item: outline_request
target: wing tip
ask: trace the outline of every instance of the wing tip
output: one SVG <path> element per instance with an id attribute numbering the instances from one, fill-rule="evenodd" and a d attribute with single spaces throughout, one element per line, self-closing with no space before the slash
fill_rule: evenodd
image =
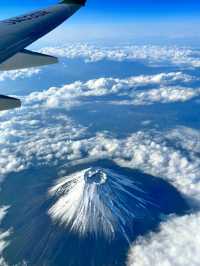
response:
<path id="1" fill-rule="evenodd" d="M 21 105 L 21 100 L 20 100 L 16 98 L 6 96 L 2 95 L 0 95 L 0 111 L 4 111 L 17 108 L 20 108 L 22 104 Z"/>
<path id="2" fill-rule="evenodd" d="M 49 55 L 31 51 L 25 49 L 20 52 L 16 54 L 12 57 L 0 64 L 0 71 L 7 71 L 21 69 L 31 68 L 36 67 L 40 67 L 55 64 L 57 64 L 59 61 L 57 57 Z"/>

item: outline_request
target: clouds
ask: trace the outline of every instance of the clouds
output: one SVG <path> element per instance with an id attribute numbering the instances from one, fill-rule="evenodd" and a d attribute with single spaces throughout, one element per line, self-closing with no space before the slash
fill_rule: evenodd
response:
<path id="1" fill-rule="evenodd" d="M 103 60 L 108 60 L 120 62 L 129 61 L 144 63 L 146 65 L 154 67 L 157 66 L 174 66 L 178 68 L 196 68 L 200 67 L 200 55 L 198 50 L 188 48 L 184 48 L 173 46 L 162 46 L 140 45 L 126 45 L 111 47 L 88 45 L 90 44 L 82 44 L 78 44 L 68 45 L 64 47 L 49 47 L 43 48 L 39 51 L 41 52 L 63 58 L 72 59 L 82 59 L 86 62 L 97 62 Z M 18 78 L 28 78 L 41 72 L 40 68 L 30 69 L 26 69 L 10 71 L 4 71 L 0 73 L 0 82 L 8 79 L 15 80 Z"/>
<path id="2" fill-rule="evenodd" d="M 3 258 L 2 259 L 2 254 L 5 248 L 8 246 L 9 242 L 8 240 L 7 240 L 10 235 L 10 230 L 3 232 L 0 231 L 0 265 L 5 266 L 7 265 Z M 0 207 L 0 226 L 3 220 L 6 215 L 9 208 L 8 206 L 2 206 L 4 207 Z"/>
<path id="3" fill-rule="evenodd" d="M 187 130 L 180 128 L 175 129 L 182 138 L 180 142 L 185 144 L 186 155 L 182 151 L 183 148 L 172 145 L 174 136 L 174 130 L 165 133 L 159 132 L 146 133 L 144 132 L 137 132 L 124 139 L 118 139 L 103 133 L 99 133 L 95 136 L 89 138 L 85 128 L 77 125 L 70 119 L 66 116 L 59 114 L 55 117 L 45 108 L 35 108 L 31 105 L 26 107 L 17 113 L 9 113 L 12 118 L 8 116 L 8 121 L 5 121 L 5 117 L 1 118 L 0 153 L 0 168 L 2 177 L 13 171 L 20 171 L 30 166 L 36 158 L 38 164 L 57 163 L 62 160 L 67 162 L 86 158 L 90 160 L 106 158 L 111 159 L 123 166 L 140 169 L 145 172 L 156 176 L 160 176 L 175 184 L 182 192 L 190 196 L 198 197 L 200 189 L 197 182 L 199 177 L 200 161 L 199 157 L 191 150 L 191 147 L 199 144 L 200 135 L 198 131 L 192 130 L 197 138 L 191 138 L 187 146 L 188 138 Z"/>
<path id="4" fill-rule="evenodd" d="M 127 265 L 130 266 L 146 266 L 153 265 L 157 266 L 161 265 L 172 266 L 181 266 L 188 265 L 195 266 L 199 265 L 199 257 L 200 251 L 199 247 L 200 239 L 198 234 L 200 217 L 199 213 L 187 215 L 181 217 L 172 217 L 169 221 L 163 222 L 158 232 L 149 234 L 150 236 L 141 238 L 135 243 L 133 243 L 129 253 Z M 199 178 L 199 155 L 200 135 L 199 131 L 193 129 L 182 127 L 180 127 L 167 132 L 165 142 L 166 147 L 174 144 L 174 153 L 168 149 L 163 149 L 163 155 L 165 150 L 170 159 L 169 164 L 169 172 L 167 173 L 170 183 L 171 182 L 181 191 L 186 195 L 191 197 L 199 202 L 200 181 Z M 162 156 L 156 156 L 155 152 L 153 152 L 153 156 L 158 162 Z M 167 162 L 165 158 L 162 163 Z"/>
<path id="5" fill-rule="evenodd" d="M 200 258 L 200 235 L 198 234 L 199 230 L 200 218 L 200 214 L 195 215 L 187 215 L 183 217 L 176 218 L 172 218 L 167 222 L 162 224 L 161 228 L 159 233 L 153 233 L 147 238 L 142 238 L 136 242 L 133 246 L 130 251 L 127 266 L 152 266 L 150 265 L 158 266 L 162 265 L 165 266 L 198 266 Z"/>
<path id="6" fill-rule="evenodd" d="M 134 98 L 132 102 L 128 104 L 139 105 L 150 105 L 156 103 L 164 103 L 183 102 L 188 101 L 192 99 L 200 96 L 200 89 L 196 89 L 180 87 L 163 87 L 159 89 L 154 89 L 147 91 L 136 93 L 133 98 Z"/>
<path id="7" fill-rule="evenodd" d="M 0 81 L 4 81 L 8 79 L 13 80 L 15 80 L 19 78 L 23 79 L 25 78 L 29 78 L 40 73 L 40 69 L 38 68 L 32 69 L 34 68 L 31 68 L 29 69 L 14 70 L 10 71 L 1 71 L 0 74 Z"/>
<path id="8" fill-rule="evenodd" d="M 84 100 L 91 100 L 90 97 L 98 97 L 100 101 L 102 96 L 104 101 L 106 101 L 105 96 L 115 96 L 111 102 L 115 104 L 145 105 L 157 103 L 164 103 L 183 102 L 200 97 L 200 89 L 187 87 L 191 85 L 193 82 L 199 79 L 180 72 L 172 72 L 168 73 L 162 73 L 155 75 L 145 76 L 143 75 L 124 79 L 112 78 L 102 78 L 91 80 L 84 82 L 80 81 L 65 85 L 59 88 L 53 87 L 46 91 L 31 93 L 23 102 L 28 105 L 30 101 L 32 105 L 39 104 L 46 108 L 70 108 L 84 103 Z M 156 87 L 149 90 L 149 87 Z M 181 85 L 177 87 L 177 83 Z"/>
<path id="9" fill-rule="evenodd" d="M 55 56 L 73 59 L 76 58 L 81 58 L 88 62 L 95 62 L 103 60 L 122 61 L 130 60 L 133 61 L 140 61 L 146 64 L 156 65 L 160 65 L 164 64 L 168 65 L 170 64 L 183 67 L 194 67 L 192 68 L 200 67 L 200 56 L 198 52 L 189 48 L 182 48 L 174 46 L 164 46 L 142 45 L 138 46 L 136 45 L 132 45 L 112 47 L 102 47 L 94 46 L 86 44 L 74 44 L 63 47 L 47 47 L 41 50 L 44 54 L 45 53 L 51 54 Z"/>
<path id="10" fill-rule="evenodd" d="M 34 159 L 41 163 L 46 163 L 53 160 L 55 164 L 57 160 L 61 160 L 67 153 L 67 146 L 69 146 L 71 141 L 81 136 L 82 132 L 84 132 L 84 128 L 74 124 L 74 122 L 66 115 L 60 113 L 55 110 L 53 114 L 45 106 L 44 108 L 38 99 L 31 96 L 20 110 L 5 112 L 0 115 L 0 122 L 1 120 L 0 128 L 1 132 L 0 133 L 0 178 L 1 179 L 10 172 L 21 171 L 32 164 Z"/>
<path id="11" fill-rule="evenodd" d="M 200 165 L 200 161 L 197 156 L 193 156 L 191 162 L 191 157 L 189 158 L 183 155 L 181 150 L 174 148 L 170 143 L 169 139 L 165 138 L 163 133 L 155 133 L 150 134 L 142 132 L 138 132 L 125 139 L 119 140 L 101 134 L 91 139 L 79 142 L 79 149 L 83 151 L 89 158 L 107 158 L 112 159 L 120 165 L 126 167 L 139 169 L 144 172 L 156 176 L 160 176 L 174 184 L 181 191 L 189 196 L 199 197 L 200 186 L 196 185 L 199 175 L 198 173 Z M 188 137 L 185 135 L 184 140 Z"/>
<path id="12" fill-rule="evenodd" d="M 180 149 L 182 149 L 182 152 L 187 151 L 194 156 L 197 155 L 198 155 L 200 148 L 200 135 L 198 130 L 195 130 L 191 128 L 184 127 L 180 127 L 174 129 L 169 132 L 168 131 L 167 138 L 168 138 L 173 141 L 174 145 Z"/>
<path id="13" fill-rule="evenodd" d="M 137 132 L 122 140 L 116 138 L 104 133 L 98 133 L 94 136 L 90 136 L 85 128 L 75 123 L 67 114 L 67 109 L 80 104 L 84 104 L 84 99 L 91 100 L 91 97 L 98 97 L 100 100 L 102 96 L 114 95 L 116 102 L 120 102 L 123 96 L 130 102 L 135 105 L 142 104 L 146 105 L 158 102 L 164 103 L 178 101 L 185 101 L 197 96 L 200 90 L 196 89 L 189 89 L 185 87 L 178 88 L 171 85 L 174 81 L 178 81 L 186 86 L 193 78 L 180 72 L 166 74 L 162 73 L 157 75 L 133 77 L 128 79 L 104 78 L 93 80 L 86 82 L 77 82 L 66 85 L 60 88 L 51 88 L 46 91 L 32 93 L 23 99 L 23 106 L 20 110 L 0 113 L 0 179 L 12 171 L 21 171 L 31 166 L 34 160 L 39 164 L 46 164 L 54 162 L 55 166 L 60 160 L 69 161 L 78 160 L 86 157 L 90 159 L 107 157 L 114 160 L 119 164 L 129 167 L 141 169 L 144 172 L 165 178 L 176 185 L 181 191 L 191 196 L 193 195 L 197 196 L 200 191 L 198 185 L 193 186 L 193 182 L 198 180 L 198 172 L 200 163 L 198 157 L 190 150 L 189 145 L 197 146 L 198 137 L 190 137 L 190 143 L 185 148 L 188 152 L 183 154 L 183 147 L 170 145 L 170 140 L 173 142 L 175 131 L 162 133 L 156 132 L 149 133 L 145 132 Z M 176 135 L 180 142 L 186 144 L 191 131 L 176 127 Z M 149 85 L 151 84 L 159 87 L 156 89 L 145 89 L 143 90 L 141 86 Z M 199 132 L 195 131 L 195 136 L 199 136 Z M 161 83 L 166 89 L 160 87 Z M 119 101 L 116 97 L 120 97 Z"/>

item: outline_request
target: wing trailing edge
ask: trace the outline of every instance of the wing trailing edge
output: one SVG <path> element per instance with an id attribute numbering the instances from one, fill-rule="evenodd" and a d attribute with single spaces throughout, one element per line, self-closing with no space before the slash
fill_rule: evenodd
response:
<path id="1" fill-rule="evenodd" d="M 5 71 L 12 70 L 29 68 L 34 67 L 43 66 L 58 63 L 58 59 L 55 57 L 39 53 L 31 51 L 25 49 L 20 52 L 16 54 L 12 57 L 0 64 L 0 71 Z"/>

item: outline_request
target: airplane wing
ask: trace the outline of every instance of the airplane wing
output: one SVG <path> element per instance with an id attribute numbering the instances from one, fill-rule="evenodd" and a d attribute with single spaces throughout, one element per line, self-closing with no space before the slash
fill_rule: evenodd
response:
<path id="1" fill-rule="evenodd" d="M 21 107 L 21 102 L 20 100 L 15 98 L 2 95 L 0 95 L 0 111 L 2 111 L 11 109 L 19 107 Z"/>
<path id="2" fill-rule="evenodd" d="M 26 68 L 42 66 L 57 63 L 58 61 L 59 60 L 55 57 L 31 51 L 25 49 L 20 52 L 16 54 L 12 57 L 8 59 L 1 64 L 0 65 L 0 71 L 6 71 L 11 70 L 22 69 Z"/>
<path id="3" fill-rule="evenodd" d="M 57 58 L 51 56 L 30 51 L 25 49 L 28 46 L 48 33 L 54 29 L 70 17 L 76 12 L 83 6 L 84 6 L 87 0 L 61 0 L 58 4 L 20 16 L 0 21 L 0 70 L 10 70 L 34 67 L 57 63 Z M 16 108 L 21 106 L 21 101 L 15 98 L 10 97 L 6 96 L 0 95 L 0 111 L 5 110 Z"/>
<path id="4" fill-rule="evenodd" d="M 76 12 L 86 3 L 86 0 L 61 0 L 58 4 L 39 10 L 16 17 L 0 21 L 0 64 L 3 63 L 2 70 L 6 69 L 17 69 L 19 64 L 19 68 L 30 67 L 34 66 L 43 65 L 51 63 L 55 63 L 58 61 L 54 58 L 49 58 L 24 50 L 25 48 L 48 33 L 50 32 L 72 16 Z M 17 65 L 12 68 L 10 68 L 12 64 L 16 63 Z M 30 65 L 29 67 L 28 60 L 30 59 Z M 33 59 L 33 66 L 31 63 Z"/>

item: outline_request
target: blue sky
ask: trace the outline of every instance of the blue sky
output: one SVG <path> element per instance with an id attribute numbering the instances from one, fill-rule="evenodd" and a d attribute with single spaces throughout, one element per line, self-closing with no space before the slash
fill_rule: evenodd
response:
<path id="1" fill-rule="evenodd" d="M 87 11 L 98 16 L 100 18 L 104 17 L 108 15 L 120 20 L 131 20 L 135 18 L 138 19 L 153 19 L 161 17 L 171 16 L 176 17 L 181 17 L 198 16 L 200 13 L 200 1 L 194 0 L 170 0 L 166 1 L 160 0 L 111 0 L 88 0 L 87 5 Z M 2 13 L 7 13 L 24 10 L 31 8 L 38 8 L 59 2 L 55 0 L 12 0 L 12 5 L 10 1 L 5 0 L 1 0 L 1 5 Z"/>
<path id="2" fill-rule="evenodd" d="M 56 32 L 60 34 L 63 27 L 68 27 L 70 39 L 84 39 L 84 36 L 101 39 L 106 38 L 115 39 L 119 37 L 119 36 L 125 40 L 129 40 L 133 38 L 138 40 L 149 39 L 155 40 L 160 39 L 186 39 L 186 41 L 191 40 L 197 42 L 200 38 L 200 1 L 195 0 L 169 0 L 167 1 L 161 0 L 94 0 L 89 0 L 85 8 L 84 8 Z M 1 0 L 1 8 L 2 18 L 23 13 L 29 10 L 47 6 L 58 2 L 54 0 L 12 0 L 12 2 L 5 0 Z"/>

